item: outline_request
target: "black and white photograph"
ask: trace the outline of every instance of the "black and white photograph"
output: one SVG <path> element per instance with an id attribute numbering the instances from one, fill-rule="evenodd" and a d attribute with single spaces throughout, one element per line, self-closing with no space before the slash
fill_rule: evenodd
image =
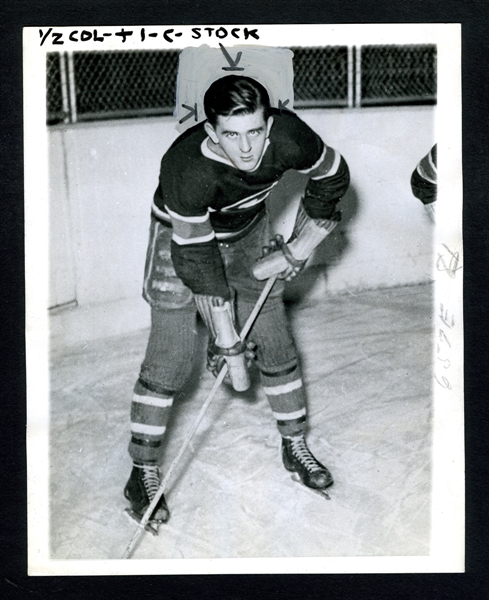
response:
<path id="1" fill-rule="evenodd" d="M 463 291 L 460 25 L 454 24 L 332 25 L 215 25 L 24 28 L 24 48 L 28 522 L 29 574 L 34 575 L 110 574 L 464 572 Z"/>

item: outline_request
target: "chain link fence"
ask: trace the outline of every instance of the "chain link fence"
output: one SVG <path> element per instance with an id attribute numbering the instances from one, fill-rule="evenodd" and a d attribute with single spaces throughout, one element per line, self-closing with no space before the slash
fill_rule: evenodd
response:
<path id="1" fill-rule="evenodd" d="M 118 118 L 173 114 L 174 108 L 179 51 L 131 51 L 52 53 L 47 54 L 47 124 Z M 357 107 L 371 105 L 392 105 L 436 102 L 436 45 L 428 45 L 392 46 L 332 46 L 308 48 L 292 48 L 293 53 L 295 108 L 326 107 Z"/>
<path id="2" fill-rule="evenodd" d="M 348 46 L 331 46 L 322 48 L 290 48 L 294 53 L 293 61 L 294 77 L 294 104 L 295 108 L 348 106 L 348 85 L 349 81 L 348 72 L 349 65 Z"/>
<path id="3" fill-rule="evenodd" d="M 171 114 L 174 109 L 176 86 L 176 77 L 179 51 L 141 51 L 123 52 L 101 52 L 73 53 L 76 90 L 76 102 L 79 119 L 89 120 L 96 119 L 141 116 L 156 114 Z"/>
<path id="4" fill-rule="evenodd" d="M 436 101 L 436 45 L 418 45 L 416 46 L 364 46 L 359 49 L 361 56 L 361 105 L 396 104 L 431 102 Z"/>
<path id="5" fill-rule="evenodd" d="M 63 54 L 55 53 L 48 53 L 46 66 L 47 76 L 47 107 L 48 123 L 66 121 L 69 117 L 68 112 L 63 109 L 63 87 L 61 80 L 61 63 Z"/>

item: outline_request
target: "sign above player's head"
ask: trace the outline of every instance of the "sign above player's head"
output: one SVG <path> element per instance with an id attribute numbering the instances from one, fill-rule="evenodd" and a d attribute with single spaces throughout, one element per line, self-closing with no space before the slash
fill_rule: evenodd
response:
<path id="1" fill-rule="evenodd" d="M 207 118 L 211 121 L 221 114 L 235 114 L 253 112 L 254 102 L 267 109 L 267 105 L 281 109 L 293 110 L 293 53 L 290 49 L 253 46 L 242 46 L 224 47 L 221 43 L 219 48 L 211 48 L 206 45 L 195 48 L 185 48 L 180 55 L 177 82 L 175 115 L 178 121 L 177 130 L 182 132 Z M 253 82 L 258 82 L 258 86 L 252 86 Z"/>

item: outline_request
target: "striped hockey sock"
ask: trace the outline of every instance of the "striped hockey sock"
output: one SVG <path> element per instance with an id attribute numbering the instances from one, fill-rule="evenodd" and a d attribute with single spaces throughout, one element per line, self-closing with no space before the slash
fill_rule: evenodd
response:
<path id="1" fill-rule="evenodd" d="M 285 367 L 278 367 L 261 370 L 261 381 L 276 420 L 278 429 L 282 437 L 291 437 L 304 434 L 306 426 L 306 409 L 305 396 L 300 369 L 296 361 Z"/>
<path id="2" fill-rule="evenodd" d="M 139 379 L 135 385 L 133 398 L 131 406 L 131 440 L 129 446 L 129 453 L 134 462 L 149 463 L 157 463 L 161 456 L 161 448 L 173 400 L 174 392 L 168 390 L 156 389 Z"/>

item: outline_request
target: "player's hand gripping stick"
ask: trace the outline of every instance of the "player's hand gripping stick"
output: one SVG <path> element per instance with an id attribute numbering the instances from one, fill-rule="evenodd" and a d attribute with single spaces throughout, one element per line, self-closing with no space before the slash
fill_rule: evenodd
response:
<path id="1" fill-rule="evenodd" d="M 248 371 L 246 364 L 245 349 L 245 344 L 240 339 L 234 327 L 231 312 L 224 302 L 216 298 L 211 307 L 213 322 L 217 334 L 213 348 L 216 354 L 223 355 L 228 365 L 228 372 L 232 385 L 235 390 L 240 392 L 248 390 L 251 384 Z"/>
<path id="2" fill-rule="evenodd" d="M 222 297 L 196 294 L 194 298 L 198 309 L 210 333 L 210 347 L 213 354 L 219 358 L 218 363 L 227 362 L 229 369 L 229 377 L 232 387 L 237 391 L 246 391 L 251 385 L 247 369 L 245 352 L 246 346 L 241 340 L 235 328 L 234 319 L 233 301 L 225 301 Z"/>
<path id="3" fill-rule="evenodd" d="M 291 239 L 287 244 L 283 243 L 280 235 L 271 242 L 272 250 L 278 249 L 278 251 L 273 251 L 257 261 L 253 268 L 253 275 L 258 280 L 264 280 L 274 275 L 287 280 L 291 279 L 304 267 L 305 263 L 314 250 L 338 224 L 338 220 L 320 219 L 313 219 L 307 215 L 301 201 L 297 215 Z"/>

